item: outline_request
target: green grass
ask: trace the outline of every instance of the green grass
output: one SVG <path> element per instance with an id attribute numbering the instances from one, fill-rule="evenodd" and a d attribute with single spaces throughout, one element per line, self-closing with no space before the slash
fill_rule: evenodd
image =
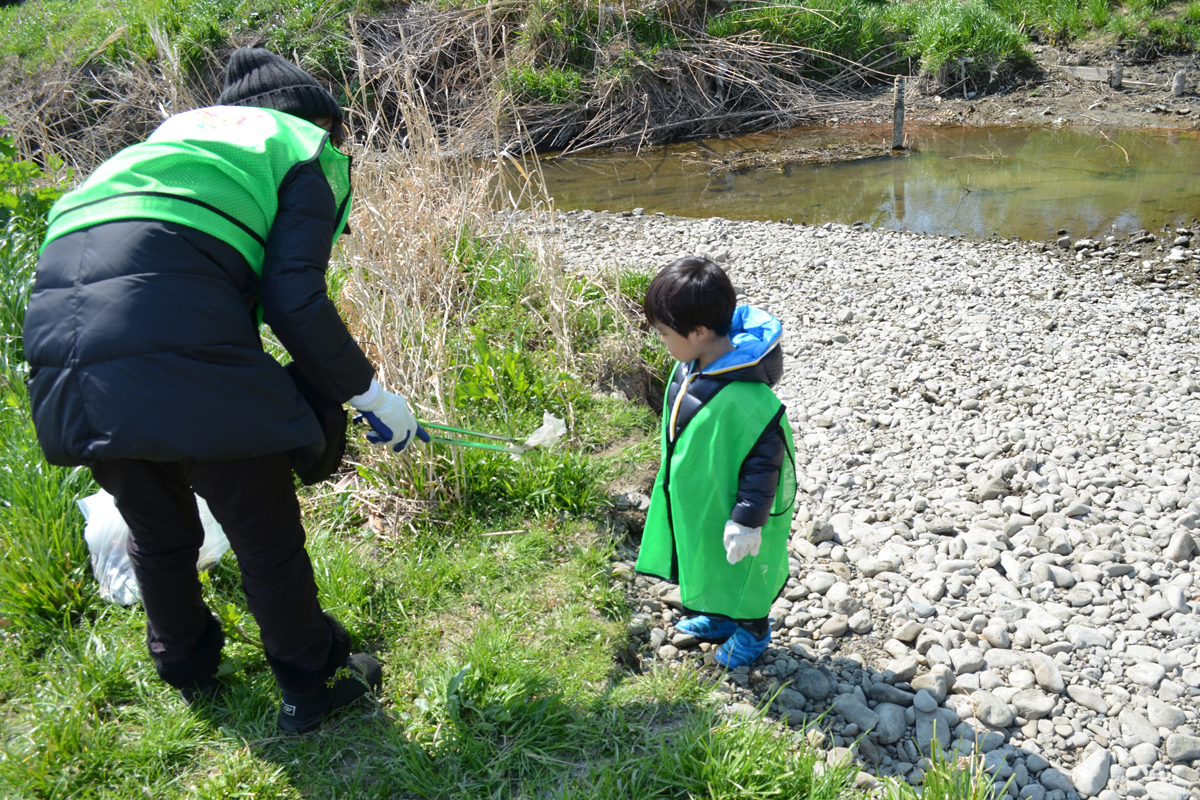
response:
<path id="1" fill-rule="evenodd" d="M 7 34 L 0 41 L 0 58 L 17 56 L 25 68 L 37 68 L 59 60 L 78 65 L 90 60 L 115 63 L 130 58 L 153 60 L 157 52 L 150 29 L 157 27 L 177 49 L 185 62 L 197 67 L 205 63 L 206 55 L 229 47 L 234 40 L 254 39 L 258 44 L 283 53 L 297 52 L 303 56 L 304 66 L 325 75 L 340 75 L 349 58 L 342 40 L 348 14 L 377 13 L 390 5 L 386 0 L 131 0 L 115 3 L 98 0 L 35 0 L 0 9 L 0 23 Z"/>
<path id="2" fill-rule="evenodd" d="M 859 0 L 820 0 L 816 3 L 789 1 L 769 4 L 749 3 L 735 4 L 729 12 L 710 19 L 707 28 L 710 35 L 722 38 L 755 31 L 768 41 L 803 46 L 830 55 L 814 57 L 812 74 L 818 76 L 842 71 L 848 61 L 856 61 L 881 47 L 895 43 L 898 37 L 888 28 L 887 5 Z"/>
<path id="3" fill-rule="evenodd" d="M 506 74 L 503 80 L 504 87 L 516 98 L 522 101 L 539 101 L 552 104 L 563 104 L 580 100 L 583 96 L 581 85 L 582 74 L 577 69 L 560 69 L 552 67 L 536 68 L 527 64 L 523 64 L 515 67 Z"/>
<path id="4" fill-rule="evenodd" d="M 985 770 L 983 756 L 978 754 L 949 754 L 935 748 L 928 759 L 921 765 L 924 773 L 920 793 L 911 785 L 892 779 L 884 780 L 881 792 L 883 800 L 969 800 L 987 800 L 1004 796 L 1012 780 L 999 784 L 992 773 Z"/>
<path id="5" fill-rule="evenodd" d="M 986 71 L 990 66 L 1027 61 L 1026 37 L 1012 24 L 980 0 L 962 3 L 955 0 L 913 0 L 909 2 L 873 2 L 869 0 L 824 0 L 814 3 L 789 0 L 764 6 L 757 3 L 744 3 L 709 21 L 708 33 L 715 36 L 730 36 L 753 31 L 771 41 L 811 48 L 814 53 L 811 75 L 818 76 L 840 72 L 848 63 L 866 61 L 893 47 L 918 59 L 924 71 L 935 72 L 945 64 L 964 57 L 980 60 L 970 71 Z"/>
<path id="6" fill-rule="evenodd" d="M 980 0 L 961 2 L 954 0 L 934 0 L 919 9 L 907 48 L 915 55 L 920 55 L 922 69 L 934 73 L 943 66 L 962 58 L 975 58 L 974 69 L 982 72 L 994 66 L 1026 61 L 1025 37 L 1011 24 L 1004 20 Z"/>

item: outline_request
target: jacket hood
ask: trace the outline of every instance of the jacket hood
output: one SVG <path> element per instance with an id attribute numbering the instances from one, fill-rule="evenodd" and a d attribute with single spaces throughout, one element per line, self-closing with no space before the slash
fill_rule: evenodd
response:
<path id="1" fill-rule="evenodd" d="M 704 368 L 700 374 L 721 379 L 764 383 L 772 387 L 782 376 L 782 353 L 778 345 L 782 335 L 782 324 L 779 319 L 757 307 L 742 305 L 735 309 L 729 336 L 735 348 Z"/>

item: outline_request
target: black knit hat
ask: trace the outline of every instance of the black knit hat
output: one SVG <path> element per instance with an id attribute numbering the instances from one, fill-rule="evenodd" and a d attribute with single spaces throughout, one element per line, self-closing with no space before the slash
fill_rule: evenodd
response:
<path id="1" fill-rule="evenodd" d="M 314 78 L 294 64 L 262 48 L 242 48 L 233 52 L 228 65 L 223 90 L 217 102 L 221 105 L 252 106 L 278 110 L 309 121 L 325 117 L 342 120 L 343 112 L 332 95 L 317 83 Z"/>

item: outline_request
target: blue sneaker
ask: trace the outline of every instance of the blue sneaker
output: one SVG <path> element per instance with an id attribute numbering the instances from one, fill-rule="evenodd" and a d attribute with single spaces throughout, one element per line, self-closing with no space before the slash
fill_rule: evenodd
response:
<path id="1" fill-rule="evenodd" d="M 737 624 L 730 620 L 718 618 L 706 615 L 698 615 L 680 621 L 675 627 L 677 631 L 694 636 L 698 639 L 720 641 L 725 641 L 735 634 L 738 628 Z"/>
<path id="2" fill-rule="evenodd" d="M 769 646 L 771 639 L 770 630 L 762 640 L 755 639 L 752 634 L 738 626 L 736 630 L 715 652 L 714 661 L 721 666 L 731 669 L 752 664 Z"/>

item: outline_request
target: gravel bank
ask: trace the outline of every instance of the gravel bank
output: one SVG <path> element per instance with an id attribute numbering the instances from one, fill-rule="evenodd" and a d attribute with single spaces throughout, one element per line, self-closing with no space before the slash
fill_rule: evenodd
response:
<path id="1" fill-rule="evenodd" d="M 1200 794 L 1200 615 L 1200 539 L 1200 385 L 1194 377 L 1200 346 L 1190 327 L 1200 305 L 1190 294 L 1079 270 L 1073 253 L 1024 243 L 980 242 L 846 228 L 578 212 L 561 216 L 552 235 L 571 270 L 614 264 L 655 269 L 682 254 L 706 254 L 724 264 L 746 301 L 763 306 L 785 322 L 786 374 L 778 388 L 796 431 L 800 492 L 792 540 L 792 579 L 774 608 L 776 640 L 767 657 L 717 684 L 735 711 L 746 712 L 779 690 L 769 712 L 798 725 L 829 707 L 825 730 L 836 747 L 854 743 L 869 771 L 919 782 L 921 753 L 933 744 L 980 749 L 1014 797 L 1036 800 L 1135 797 L 1174 800 Z M 614 565 L 642 606 L 633 630 L 646 641 L 646 659 L 693 660 L 709 648 L 673 631 L 677 590 L 631 574 L 629 559 Z"/>

